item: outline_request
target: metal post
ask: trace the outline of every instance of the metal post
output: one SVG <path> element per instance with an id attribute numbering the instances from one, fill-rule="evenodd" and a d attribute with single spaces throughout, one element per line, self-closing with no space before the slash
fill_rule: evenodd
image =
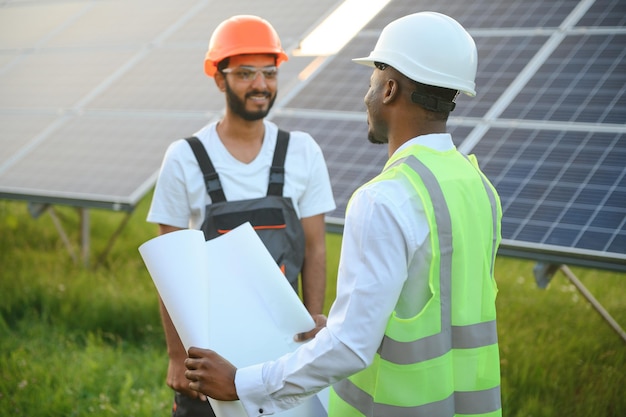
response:
<path id="1" fill-rule="evenodd" d="M 56 212 L 52 206 L 47 206 L 46 208 L 63 242 L 67 249 L 69 254 L 75 263 L 79 260 L 78 259 L 73 246 L 66 232 L 65 231 L 61 222 L 56 214 Z"/>
<path id="2" fill-rule="evenodd" d="M 132 212 L 128 212 L 113 234 L 111 236 L 105 249 L 99 256 L 96 263 L 95 267 L 96 267 L 103 263 L 111 250 L 115 241 L 122 231 L 130 219 Z"/>
<path id="3" fill-rule="evenodd" d="M 90 220 L 89 213 L 88 209 L 84 208 L 79 209 L 80 214 L 81 234 L 81 247 L 83 263 L 85 267 L 89 267 L 90 243 Z"/>
<path id="4" fill-rule="evenodd" d="M 586 288 L 581 282 L 566 265 L 561 265 L 560 269 L 579 291 L 592 305 L 598 312 L 618 334 L 626 343 L 626 333 L 607 311 Z"/>

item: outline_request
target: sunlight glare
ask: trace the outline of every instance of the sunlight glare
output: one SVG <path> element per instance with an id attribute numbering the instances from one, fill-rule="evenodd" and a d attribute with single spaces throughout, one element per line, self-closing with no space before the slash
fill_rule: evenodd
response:
<path id="1" fill-rule="evenodd" d="M 299 48 L 293 51 L 294 56 L 326 56 L 335 54 L 359 32 L 390 0 L 346 0 L 318 26 L 300 43 Z"/>

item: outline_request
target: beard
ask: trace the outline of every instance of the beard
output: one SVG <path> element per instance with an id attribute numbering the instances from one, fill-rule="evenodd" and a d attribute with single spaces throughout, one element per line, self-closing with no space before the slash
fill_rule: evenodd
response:
<path id="1" fill-rule="evenodd" d="M 377 133 L 374 129 L 374 128 L 371 122 L 370 124 L 369 117 L 369 113 L 368 116 L 368 135 L 367 137 L 369 142 L 375 144 L 387 144 L 388 142 L 388 138 L 386 134 Z"/>
<path id="2" fill-rule="evenodd" d="M 385 137 L 381 138 L 377 136 L 372 132 L 368 132 L 368 139 L 370 143 L 377 144 L 387 144 L 388 142 L 388 138 Z"/>
<path id="3" fill-rule="evenodd" d="M 227 81 L 225 85 L 227 106 L 228 105 L 232 112 L 247 121 L 254 121 L 265 118 L 273 106 L 276 96 L 276 94 L 272 98 L 270 92 L 266 91 L 259 91 L 255 90 L 246 94 L 244 100 L 241 100 L 232 90 Z M 251 96 L 262 94 L 267 97 L 271 97 L 269 104 L 267 108 L 256 111 L 248 111 L 245 107 L 245 99 Z"/>

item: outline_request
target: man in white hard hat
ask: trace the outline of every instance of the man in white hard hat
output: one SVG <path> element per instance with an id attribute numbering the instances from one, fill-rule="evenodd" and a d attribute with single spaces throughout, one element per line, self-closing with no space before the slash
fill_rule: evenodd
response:
<path id="1" fill-rule="evenodd" d="M 330 311 L 327 326 L 299 349 L 274 361 L 237 369 L 213 351 L 191 348 L 186 363 L 189 387 L 219 400 L 240 400 L 250 416 L 272 414 L 298 404 L 302 399 L 332 384 L 328 416 L 501 416 L 500 376 L 495 304 L 497 289 L 492 272 L 500 239 L 501 208 L 497 192 L 478 167 L 475 158 L 458 153 L 445 125 L 459 91 L 474 97 L 477 54 L 473 39 L 458 22 L 440 13 L 422 12 L 399 18 L 385 27 L 371 55 L 354 61 L 373 67 L 369 89 L 364 100 L 367 108 L 370 142 L 387 144 L 390 157 L 381 174 L 355 191 L 349 203 L 345 221 L 336 299 Z"/>

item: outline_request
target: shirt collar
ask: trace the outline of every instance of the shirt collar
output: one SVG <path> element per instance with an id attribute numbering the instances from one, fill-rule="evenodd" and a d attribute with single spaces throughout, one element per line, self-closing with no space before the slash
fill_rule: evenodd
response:
<path id="1" fill-rule="evenodd" d="M 418 136 L 411 139 L 406 142 L 397 149 L 394 154 L 399 152 L 405 149 L 410 146 L 417 145 L 425 146 L 440 152 L 451 150 L 456 148 L 453 142 L 450 134 L 446 133 L 438 133 L 436 134 L 430 134 Z"/>

